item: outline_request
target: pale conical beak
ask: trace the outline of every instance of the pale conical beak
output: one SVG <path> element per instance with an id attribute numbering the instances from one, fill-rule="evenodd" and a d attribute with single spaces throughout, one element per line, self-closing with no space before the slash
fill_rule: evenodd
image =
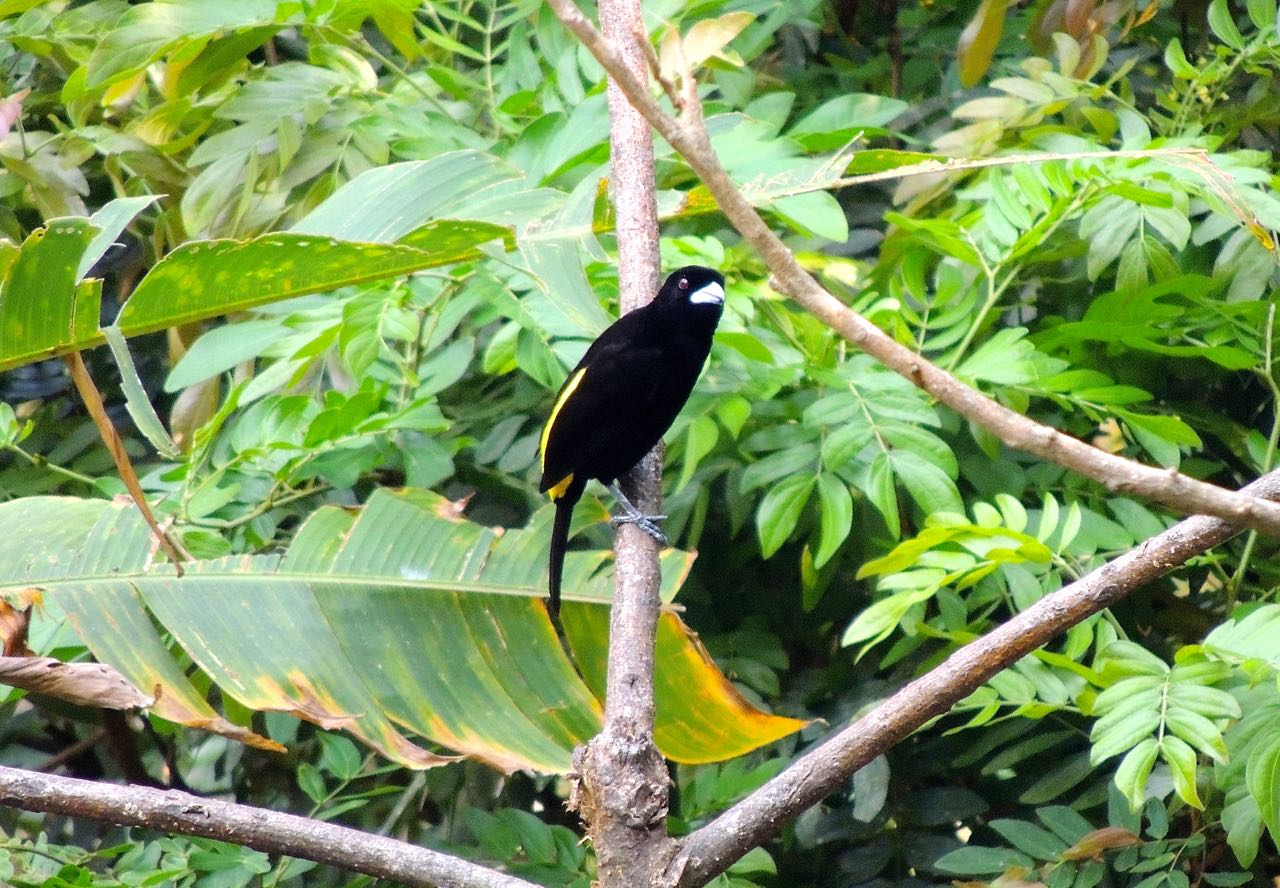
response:
<path id="1" fill-rule="evenodd" d="M 723 304 L 724 300 L 724 290 L 722 285 L 713 281 L 692 292 L 689 297 L 689 301 L 693 304 Z"/>

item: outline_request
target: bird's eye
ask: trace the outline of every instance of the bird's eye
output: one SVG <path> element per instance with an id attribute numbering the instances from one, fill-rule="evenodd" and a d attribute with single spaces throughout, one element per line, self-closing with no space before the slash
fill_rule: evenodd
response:
<path id="1" fill-rule="evenodd" d="M 678 282 L 678 288 L 681 290 L 687 290 L 689 286 L 688 278 L 681 278 Z"/>

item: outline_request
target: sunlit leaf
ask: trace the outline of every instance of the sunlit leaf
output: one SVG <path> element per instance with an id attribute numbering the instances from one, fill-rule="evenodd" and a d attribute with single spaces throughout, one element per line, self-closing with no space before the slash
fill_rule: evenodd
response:
<path id="1" fill-rule="evenodd" d="M 225 723 L 195 693 L 150 625 L 155 618 L 223 692 L 251 709 L 289 712 L 331 729 L 345 729 L 392 760 L 418 768 L 446 761 L 401 733 L 405 729 L 503 769 L 566 770 L 571 750 L 599 728 L 600 705 L 561 650 L 542 604 L 550 509 L 543 510 L 530 528 L 500 533 L 458 517 L 451 505 L 432 493 L 383 490 L 358 512 L 327 506 L 312 514 L 282 556 L 243 556 L 187 564 L 182 578 L 165 566 L 152 566 L 151 536 L 131 506 L 107 502 L 31 497 L 0 506 L 4 524 L 20 530 L 0 540 L 0 563 L 0 589 L 40 587 L 102 662 L 111 664 L 138 688 L 160 689 L 154 710 L 169 719 L 251 740 L 252 736 Z M 804 723 L 761 713 L 739 697 L 674 614 L 665 621 L 659 648 L 660 747 L 678 761 L 707 761 L 730 757 L 790 733 Z M 588 674 L 602 674 L 612 582 L 607 552 L 574 552 L 566 559 L 564 616 L 579 663 Z M 665 584 L 678 587 L 693 557 L 670 549 L 663 556 Z"/>

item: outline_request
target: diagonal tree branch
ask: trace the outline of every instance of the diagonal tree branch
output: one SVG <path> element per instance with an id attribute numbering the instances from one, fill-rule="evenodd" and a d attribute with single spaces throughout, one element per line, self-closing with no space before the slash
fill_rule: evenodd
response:
<path id="1" fill-rule="evenodd" d="M 603 729 L 587 746 L 576 751 L 574 760 L 579 779 L 573 800 L 587 825 L 598 858 L 600 888 L 623 888 L 646 883 L 666 869 L 675 848 L 666 835 L 668 777 L 665 764 L 654 743 L 654 662 L 661 578 L 657 543 L 633 524 L 619 527 L 615 545 L 616 592 L 611 612 Z M 652 132 L 613 81 L 609 82 L 611 190 L 616 213 L 621 309 L 624 314 L 649 302 L 657 290 L 660 264 Z M 600 11 L 607 30 L 623 49 L 622 62 L 633 77 L 644 78 L 647 64 L 639 43 L 626 38 L 641 24 L 640 0 L 600 0 Z M 649 515 L 660 510 L 662 460 L 660 447 L 648 454 L 625 481 L 630 496 Z"/>
<path id="2" fill-rule="evenodd" d="M 166 791 L 136 786 L 121 786 L 0 766 L 0 804 L 30 811 L 51 813 L 231 842 L 266 852 L 302 858 L 418 888 L 537 888 L 532 883 L 456 857 L 400 841 L 309 818 L 195 796 L 175 790 Z"/>
<path id="3" fill-rule="evenodd" d="M 1100 482 L 1109 490 L 1132 494 L 1160 503 L 1183 514 L 1208 514 L 1280 538 L 1280 505 L 1200 481 L 1171 470 L 1156 469 L 1106 452 L 1012 411 L 903 346 L 821 287 L 797 262 L 791 252 L 744 197 L 715 156 L 689 72 L 685 72 L 683 89 L 675 95 L 681 116 L 677 119 L 663 110 L 641 80 L 630 74 L 616 45 L 599 33 L 571 0 L 547 0 L 559 18 L 583 42 L 647 121 L 683 156 L 712 194 L 724 215 L 759 254 L 772 272 L 775 285 L 793 300 L 865 352 L 973 422 L 993 433 L 1006 445 L 1046 459 Z"/>
<path id="4" fill-rule="evenodd" d="M 834 791 L 857 770 L 955 704 L 1004 669 L 1083 620 L 1242 530 L 1215 517 L 1196 516 L 1185 520 L 1071 584 L 1046 597 L 981 638 L 957 650 L 940 665 L 898 691 L 871 711 L 798 759 L 781 774 L 686 839 L 663 885 L 702 886 L 744 853 L 775 835 L 787 821 Z M 1253 497 L 1280 498 L 1280 469 L 1263 476 L 1242 490 Z"/>

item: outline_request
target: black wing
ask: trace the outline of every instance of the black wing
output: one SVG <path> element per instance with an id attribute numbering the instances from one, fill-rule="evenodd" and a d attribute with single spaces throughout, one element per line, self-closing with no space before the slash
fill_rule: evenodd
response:
<path id="1" fill-rule="evenodd" d="M 552 489 L 573 473 L 581 484 L 591 477 L 609 481 L 631 468 L 658 441 L 670 422 L 662 405 L 656 403 L 662 391 L 663 351 L 655 345 L 649 345 L 638 327 L 642 319 L 632 312 L 615 323 L 592 344 L 563 387 L 544 431 L 542 490 Z"/>

